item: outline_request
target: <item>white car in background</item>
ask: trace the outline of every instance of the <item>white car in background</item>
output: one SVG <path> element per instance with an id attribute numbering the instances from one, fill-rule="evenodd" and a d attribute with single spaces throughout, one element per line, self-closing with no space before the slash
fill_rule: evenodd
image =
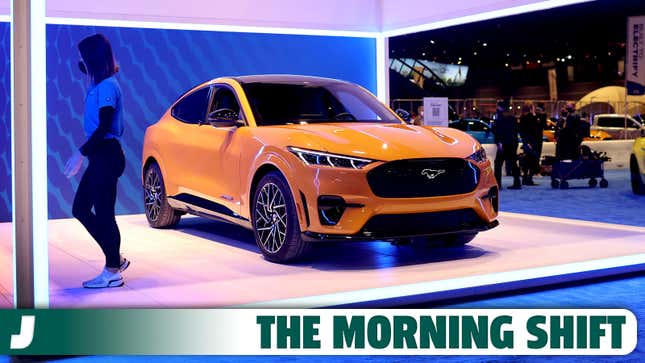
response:
<path id="1" fill-rule="evenodd" d="M 611 135 L 612 139 L 616 140 L 627 139 L 635 139 L 641 136 L 641 130 L 645 129 L 645 127 L 638 121 L 629 115 L 615 114 L 598 114 L 593 116 L 593 122 L 591 126 L 591 130 L 596 130 L 603 131 Z"/>

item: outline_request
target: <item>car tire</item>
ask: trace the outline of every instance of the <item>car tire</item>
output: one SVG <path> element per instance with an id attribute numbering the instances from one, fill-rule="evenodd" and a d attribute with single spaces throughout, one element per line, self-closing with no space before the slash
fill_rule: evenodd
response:
<path id="1" fill-rule="evenodd" d="M 633 193 L 639 195 L 645 195 L 645 185 L 641 178 L 640 172 L 636 158 L 633 155 L 630 159 L 630 166 L 631 184 Z"/>
<path id="2" fill-rule="evenodd" d="M 307 251 L 309 244 L 302 240 L 300 226 L 295 203 L 288 183 L 280 173 L 274 171 L 268 173 L 261 178 L 254 192 L 251 215 L 252 219 L 252 224 L 256 242 L 265 258 L 270 261 L 280 263 L 290 262 L 301 258 Z"/>
<path id="3" fill-rule="evenodd" d="M 600 188 L 607 188 L 609 184 L 607 180 L 603 178 L 604 179 L 601 179 L 599 184 Z"/>
<path id="4" fill-rule="evenodd" d="M 470 242 L 476 237 L 478 233 L 453 233 L 455 234 L 444 235 L 446 236 L 437 237 L 436 240 L 439 241 L 441 246 L 448 247 L 459 247 L 465 245 Z"/>
<path id="5" fill-rule="evenodd" d="M 154 228 L 173 228 L 178 224 L 181 218 L 181 212 L 174 210 L 168 203 L 163 177 L 160 168 L 157 163 L 152 162 L 145 170 L 144 175 L 144 206 L 146 217 L 150 226 Z"/>
<path id="6" fill-rule="evenodd" d="M 448 246 L 453 247 L 457 247 L 462 246 L 473 240 L 477 237 L 477 233 L 454 233 L 456 234 L 451 234 L 445 237 L 444 238 L 444 243 Z"/>

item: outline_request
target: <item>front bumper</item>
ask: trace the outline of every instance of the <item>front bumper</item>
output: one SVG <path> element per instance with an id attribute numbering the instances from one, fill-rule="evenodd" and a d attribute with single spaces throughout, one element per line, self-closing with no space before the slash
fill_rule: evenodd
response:
<path id="1" fill-rule="evenodd" d="M 448 235 L 458 233 L 465 233 L 465 234 L 482 232 L 493 228 L 499 225 L 498 221 L 487 222 L 479 220 L 480 222 L 461 225 L 456 227 L 441 226 L 433 225 L 433 228 L 429 228 L 425 230 L 418 230 L 412 229 L 408 231 L 401 228 L 383 233 L 373 232 L 363 228 L 359 233 L 351 235 L 333 234 L 324 234 L 312 232 L 306 232 L 302 233 L 302 239 L 307 242 L 328 241 L 366 241 L 386 239 L 391 239 L 415 237 L 428 236 L 435 236 Z"/>
<path id="2" fill-rule="evenodd" d="M 490 162 L 480 163 L 480 177 L 476 188 L 469 193 L 431 197 L 399 198 L 383 198 L 375 195 L 369 185 L 366 175 L 374 166 L 359 170 L 306 167 L 301 170 L 298 179 L 312 182 L 299 183 L 296 193 L 303 237 L 308 240 L 371 240 L 376 239 L 434 235 L 464 232 L 479 232 L 495 227 L 497 223 L 497 186 Z M 319 202 L 321 196 L 337 196 L 342 198 L 346 207 L 337 223 L 331 225 L 321 218 Z M 463 220 L 454 220 L 459 211 L 464 211 L 470 217 Z M 391 223 L 378 223 L 380 216 Z M 427 226 L 435 225 L 431 228 L 416 228 L 417 225 Z M 408 219 L 416 221 L 413 224 L 405 223 Z M 383 228 L 373 228 L 383 224 Z M 437 224 L 432 221 L 444 221 Z"/>

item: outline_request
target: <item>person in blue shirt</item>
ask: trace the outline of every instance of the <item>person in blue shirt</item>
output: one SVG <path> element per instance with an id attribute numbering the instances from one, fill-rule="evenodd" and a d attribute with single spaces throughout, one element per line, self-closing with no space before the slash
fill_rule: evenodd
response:
<path id="1" fill-rule="evenodd" d="M 120 233 L 115 218 L 115 208 L 118 178 L 122 175 L 125 167 L 125 158 L 119 140 L 123 134 L 124 128 L 121 116 L 122 112 L 122 97 L 119 85 L 114 76 L 118 71 L 110 43 L 106 37 L 100 34 L 96 34 L 83 39 L 78 45 L 80 56 L 79 68 L 89 79 L 89 89 L 86 96 L 83 126 L 86 137 L 85 143 L 71 156 L 65 167 L 65 175 L 69 178 L 77 174 L 83 163 L 84 157 L 88 158 L 89 164 L 82 177 L 75 195 L 72 213 L 82 224 L 99 245 L 105 256 L 106 263 L 104 269 L 96 278 L 83 282 L 83 287 L 90 288 L 118 287 L 124 284 L 121 274 L 131 263 L 120 255 Z"/>

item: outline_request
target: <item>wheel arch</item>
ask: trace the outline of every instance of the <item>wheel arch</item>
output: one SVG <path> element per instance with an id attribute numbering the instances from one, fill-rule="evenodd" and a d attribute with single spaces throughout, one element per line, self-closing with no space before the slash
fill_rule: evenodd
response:
<path id="1" fill-rule="evenodd" d="M 252 206 L 255 192 L 261 179 L 263 177 L 271 172 L 277 172 L 284 178 L 288 185 L 296 208 L 296 212 L 301 231 L 306 230 L 305 213 L 303 204 L 299 197 L 300 191 L 296 187 L 294 190 L 294 184 L 290 182 L 290 179 L 284 171 L 277 165 L 271 162 L 265 162 L 257 168 L 251 180 L 249 188 L 249 201 L 248 206 L 249 220 L 252 220 Z"/>
<path id="2" fill-rule="evenodd" d="M 156 163 L 159 167 L 163 178 L 165 183 L 169 182 L 168 181 L 165 166 L 159 154 L 154 150 L 150 150 L 150 152 L 146 154 L 142 162 L 141 175 L 141 179 L 142 186 L 145 182 L 145 173 L 147 169 L 152 163 Z"/>
<path id="3" fill-rule="evenodd" d="M 145 173 L 148 168 L 151 164 L 156 163 L 158 166 L 159 164 L 157 160 L 154 156 L 148 156 L 146 160 L 144 161 L 142 169 L 142 173 L 141 178 L 142 184 L 145 183 Z"/>

